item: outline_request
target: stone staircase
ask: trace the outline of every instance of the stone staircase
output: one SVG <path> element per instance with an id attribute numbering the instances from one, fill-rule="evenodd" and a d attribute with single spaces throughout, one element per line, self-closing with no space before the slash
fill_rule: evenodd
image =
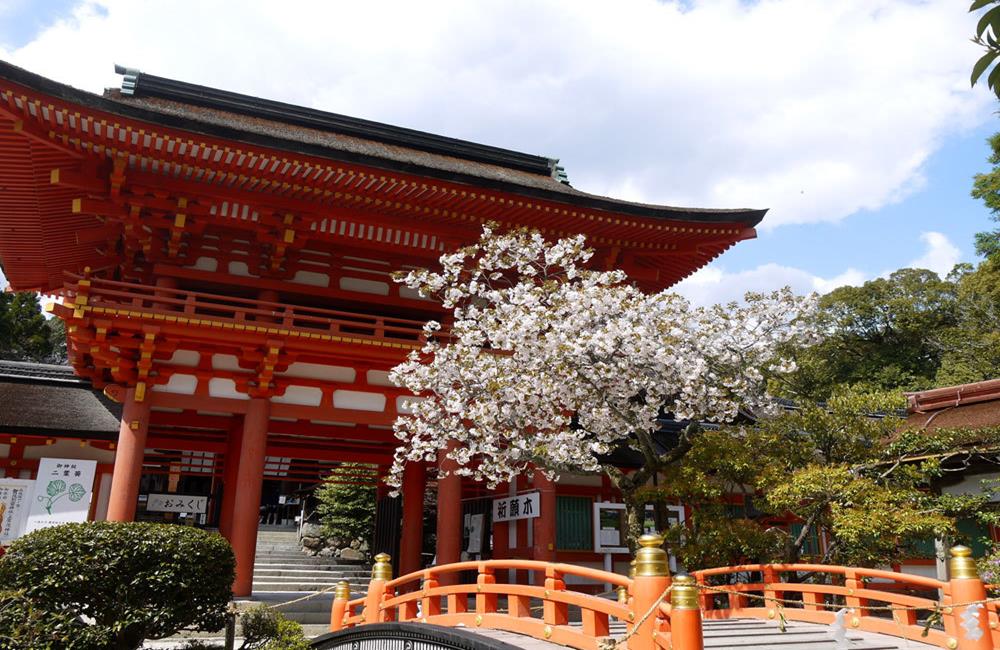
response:
<path id="1" fill-rule="evenodd" d="M 366 591 L 371 573 L 370 567 L 364 563 L 340 560 L 330 557 L 311 557 L 301 551 L 296 532 L 260 530 L 258 535 L 251 602 L 273 605 L 292 600 L 333 587 L 338 581 L 345 580 L 351 584 L 352 596 L 357 596 Z M 304 625 L 328 623 L 334 594 L 330 592 L 278 609 L 287 617 Z"/>

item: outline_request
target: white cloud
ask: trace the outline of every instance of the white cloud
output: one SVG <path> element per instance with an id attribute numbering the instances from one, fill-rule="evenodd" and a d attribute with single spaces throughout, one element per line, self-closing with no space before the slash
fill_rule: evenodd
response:
<path id="1" fill-rule="evenodd" d="M 839 287 L 848 285 L 859 286 L 873 276 L 854 268 L 849 268 L 833 277 L 825 278 L 802 269 L 773 263 L 766 263 L 751 269 L 733 272 L 727 271 L 723 265 L 716 263 L 699 270 L 675 286 L 675 290 L 698 306 L 740 300 L 747 291 L 766 292 L 789 286 L 798 294 L 816 293 L 825 294 Z M 928 269 L 943 277 L 961 260 L 961 251 L 941 232 L 928 231 L 921 233 L 920 239 L 925 245 L 924 254 L 908 263 L 906 267 Z M 893 271 L 885 271 L 878 277 L 888 277 Z"/>
<path id="2" fill-rule="evenodd" d="M 921 268 L 933 271 L 942 277 L 946 276 L 962 258 L 962 253 L 943 233 L 931 231 L 921 233 L 920 238 L 925 244 L 927 248 L 923 255 L 911 261 L 908 266 L 912 268 Z"/>
<path id="3" fill-rule="evenodd" d="M 968 41 L 974 21 L 955 0 L 766 0 L 750 3 L 728 0 L 600 2 L 596 0 L 524 0 L 332 3 L 319 1 L 295 3 L 110 0 L 86 4 L 23 47 L 0 55 L 26 68 L 93 90 L 120 82 L 110 71 L 114 61 L 158 74 L 562 158 L 577 188 L 654 202 L 725 207 L 772 207 L 764 226 L 836 220 L 860 210 L 874 210 L 922 186 L 921 166 L 947 134 L 988 119 L 992 104 L 985 90 L 969 91 L 967 73 L 978 52 Z"/>
<path id="4" fill-rule="evenodd" d="M 767 292 L 790 286 L 797 294 L 826 293 L 840 286 L 862 284 L 866 278 L 864 272 L 851 268 L 832 278 L 824 278 L 800 269 L 773 263 L 767 263 L 748 270 L 729 272 L 720 266 L 709 266 L 698 271 L 674 287 L 676 291 L 696 305 L 708 305 L 741 300 L 747 291 Z"/>

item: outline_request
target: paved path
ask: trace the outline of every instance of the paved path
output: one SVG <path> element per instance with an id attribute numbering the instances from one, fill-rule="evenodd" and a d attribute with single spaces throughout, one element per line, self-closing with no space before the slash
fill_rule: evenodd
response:
<path id="1" fill-rule="evenodd" d="M 937 648 L 931 645 L 872 633 L 853 631 L 848 632 L 846 645 L 838 647 L 828 626 L 789 621 L 783 633 L 776 623 L 755 619 L 732 619 L 728 620 L 709 620 L 704 623 L 706 650 L 731 648 L 735 649 L 776 650 L 929 650 Z M 510 632 L 478 628 L 468 630 L 530 650 L 564 650 L 563 646 Z M 625 632 L 624 625 L 612 625 L 611 635 L 620 638 Z"/>
<path id="2" fill-rule="evenodd" d="M 706 650 L 720 650 L 730 648 L 738 650 L 937 650 L 936 646 L 868 632 L 848 631 L 847 644 L 839 649 L 828 626 L 789 621 L 783 633 L 776 623 L 757 619 L 731 619 L 727 620 L 708 620 L 704 622 Z M 564 646 L 507 631 L 478 628 L 466 630 L 512 644 L 528 650 L 565 650 Z M 144 648 L 170 649 L 183 647 L 183 639 L 176 639 L 147 643 Z M 304 629 L 309 637 L 326 632 L 325 626 L 307 625 Z M 625 633 L 625 625 L 613 624 L 611 628 L 611 636 L 621 638 Z M 204 635 L 198 639 L 215 643 L 221 647 L 222 639 L 214 635 Z"/>

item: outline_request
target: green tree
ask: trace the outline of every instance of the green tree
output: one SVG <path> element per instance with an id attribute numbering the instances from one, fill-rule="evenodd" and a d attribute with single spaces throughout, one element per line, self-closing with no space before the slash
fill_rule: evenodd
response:
<path id="1" fill-rule="evenodd" d="M 824 339 L 818 344 L 798 349 L 794 355 L 799 369 L 777 390 L 792 398 L 826 399 L 838 385 L 857 385 L 868 390 L 916 390 L 932 387 L 944 353 L 939 334 L 959 324 L 959 314 L 956 283 L 923 269 L 900 269 L 887 277 L 868 281 L 859 287 L 847 286 L 839 288 L 821 298 L 816 316 L 818 330 L 824 333 Z"/>
<path id="2" fill-rule="evenodd" d="M 317 510 L 324 535 L 345 546 L 355 541 L 371 544 L 374 528 L 374 522 L 376 503 L 376 493 L 377 467 L 371 465 L 355 463 L 344 463 L 333 470 L 320 486 L 316 488 L 314 495 L 318 501 Z"/>
<path id="3" fill-rule="evenodd" d="M 900 430 L 904 421 L 894 413 L 901 404 L 900 396 L 838 389 L 825 405 L 806 404 L 742 427 L 706 431 L 696 441 L 676 479 L 665 483 L 685 488 L 660 497 L 692 504 L 694 513 L 688 528 L 676 527 L 667 534 L 681 560 L 690 568 L 750 561 L 795 562 L 820 552 L 815 540 L 820 537 L 828 541 L 819 560 L 844 565 L 875 566 L 912 555 L 920 542 L 955 533 L 954 516 L 980 512 L 988 497 L 937 496 L 932 487 L 942 473 L 942 460 L 950 453 L 975 454 L 978 447 L 994 451 L 1000 438 L 993 432 L 920 432 Z M 743 510 L 726 502 L 726 495 L 739 494 L 754 507 Z M 790 515 L 796 523 L 789 527 L 774 525 Z"/>
<path id="4" fill-rule="evenodd" d="M 49 359 L 53 352 L 53 333 L 41 312 L 37 294 L 30 292 L 9 293 L 3 292 L 0 296 L 0 358 L 6 358 L 25 361 L 44 361 Z"/>
<path id="5" fill-rule="evenodd" d="M 983 47 L 985 51 L 981 58 L 974 64 L 971 75 L 971 83 L 973 87 L 989 69 L 990 73 L 986 77 L 986 85 L 1000 98 L 1000 66 L 994 65 L 1000 55 L 1000 43 L 997 38 L 1000 33 L 1000 0 L 973 0 L 968 11 L 975 12 L 995 4 L 981 15 L 976 27 L 975 34 L 972 40 Z"/>
<path id="6" fill-rule="evenodd" d="M 989 172 L 978 174 L 974 177 L 972 196 L 983 201 L 984 205 L 989 209 L 992 221 L 1000 221 L 1000 133 L 995 133 L 988 141 L 992 152 L 988 160 L 993 167 Z M 994 230 L 977 233 L 975 237 L 976 252 L 992 260 L 1000 260 L 1000 228 Z M 994 11 L 1000 11 L 999 5 Z"/>

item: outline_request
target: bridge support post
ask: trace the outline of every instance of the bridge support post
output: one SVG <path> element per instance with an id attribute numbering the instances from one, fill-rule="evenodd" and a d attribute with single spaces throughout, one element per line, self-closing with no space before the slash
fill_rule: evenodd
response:
<path id="1" fill-rule="evenodd" d="M 960 607 L 952 607 L 951 624 L 945 627 L 953 636 L 949 641 L 949 646 L 961 650 L 989 650 L 993 648 L 991 631 L 989 625 L 988 607 L 983 603 Z M 979 577 L 970 548 L 963 546 L 956 546 L 951 549 L 951 557 L 949 567 L 951 602 L 955 604 L 974 603 L 987 599 L 985 586 Z"/>
<path id="2" fill-rule="evenodd" d="M 391 557 L 387 554 L 381 553 L 376 556 L 372 571 L 372 575 L 364 605 L 364 620 L 366 624 L 383 622 L 391 619 L 388 613 L 382 611 L 382 604 L 386 596 L 386 583 L 392 580 Z"/>
<path id="3" fill-rule="evenodd" d="M 674 577 L 671 595 L 671 610 L 670 617 L 671 645 L 674 650 L 703 650 L 704 645 L 701 612 L 699 605 L 699 592 L 694 578 L 688 575 L 681 574 Z"/>
<path id="4" fill-rule="evenodd" d="M 347 604 L 350 599 L 350 584 L 346 581 L 339 581 L 336 586 L 334 599 L 331 610 L 331 617 L 329 629 L 332 633 L 343 629 L 344 621 L 347 611 Z"/>
<path id="5" fill-rule="evenodd" d="M 657 535 L 644 535 L 639 539 L 640 549 L 636 552 L 635 573 L 632 584 L 632 593 L 629 630 L 630 634 L 627 644 L 628 650 L 656 650 L 654 635 L 657 631 L 659 615 L 655 610 L 648 616 L 644 616 L 657 606 L 671 582 L 669 572 L 667 554 L 662 548 L 663 538 Z M 680 647 L 675 644 L 676 650 L 688 650 Z"/>

